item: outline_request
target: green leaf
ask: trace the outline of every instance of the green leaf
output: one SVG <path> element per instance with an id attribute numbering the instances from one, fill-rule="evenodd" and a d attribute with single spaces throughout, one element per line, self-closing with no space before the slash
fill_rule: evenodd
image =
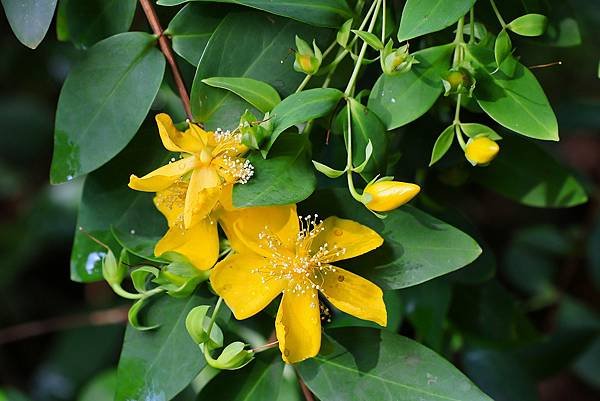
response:
<path id="1" fill-rule="evenodd" d="M 308 387 L 323 401 L 340 401 L 344 400 L 367 401 L 386 401 L 409 400 L 432 401 L 492 401 L 450 363 L 432 351 L 414 341 L 387 331 L 379 331 L 371 329 L 338 329 L 331 332 L 334 339 L 333 349 L 298 365 L 299 372 Z"/>
<path id="2" fill-rule="evenodd" d="M 476 0 L 454 0 L 450 2 L 443 0 L 408 0 L 403 10 L 398 33 L 398 39 L 400 42 L 443 29 L 458 21 L 459 18 L 465 15 L 474 4 Z"/>
<path id="3" fill-rule="evenodd" d="M 409 72 L 394 76 L 382 74 L 375 84 L 369 97 L 368 105 L 369 109 L 374 111 L 385 124 L 388 130 L 397 128 L 415 120 L 429 110 L 443 91 L 442 74 L 450 68 L 450 57 L 454 46 L 448 45 L 426 48 L 413 54 L 419 63 L 413 65 Z"/>
<path id="4" fill-rule="evenodd" d="M 281 205 L 297 203 L 307 198 L 314 190 L 316 186 L 316 180 L 310 157 L 310 144 L 305 137 L 293 132 L 289 132 L 281 136 L 280 140 L 274 145 L 265 160 L 259 152 L 252 153 L 248 159 L 254 167 L 255 174 L 246 184 L 233 186 L 233 203 L 235 207 Z"/>
<path id="5" fill-rule="evenodd" d="M 379 174 L 384 176 L 387 166 L 387 156 L 388 140 L 384 125 L 374 112 L 371 111 L 354 98 L 349 98 L 348 103 L 350 107 L 352 126 L 352 142 L 353 160 L 355 167 L 363 162 L 367 155 L 365 154 L 369 141 L 372 145 L 373 151 L 369 160 L 361 173 L 362 176 L 369 181 Z"/>
<path id="6" fill-rule="evenodd" d="M 585 190 L 573 175 L 563 166 L 534 143 L 528 140 L 513 136 L 506 136 L 503 141 L 499 155 L 488 167 L 476 169 L 474 176 L 475 180 L 482 185 L 524 205 L 539 207 L 571 207 L 587 202 L 587 196 Z"/>
<path id="7" fill-rule="evenodd" d="M 78 401 L 113 401 L 116 387 L 116 383 L 117 373 L 115 368 L 101 373 L 96 376 L 85 385 L 80 392 L 78 399 Z"/>
<path id="8" fill-rule="evenodd" d="M 275 89 L 270 85 L 264 82 L 255 79 L 235 77 L 212 77 L 201 80 L 203 83 L 210 86 L 228 90 L 236 94 L 242 98 L 262 112 L 265 113 L 272 110 L 277 104 L 281 102 L 281 98 Z"/>
<path id="9" fill-rule="evenodd" d="M 512 44 L 509 36 L 506 30 L 502 29 L 498 35 L 495 41 L 494 50 L 494 55 L 497 66 L 500 66 L 506 58 L 510 56 L 512 49 Z"/>
<path id="10" fill-rule="evenodd" d="M 336 216 L 354 220 L 373 229 L 382 235 L 384 242 L 382 246 L 358 258 L 348 260 L 345 264 L 352 270 L 376 283 L 384 289 L 397 289 L 419 284 L 428 280 L 458 269 L 474 261 L 481 254 L 481 249 L 472 238 L 459 230 L 411 206 L 407 205 L 388 213 L 386 219 L 379 219 L 365 208 L 357 206 L 346 189 L 338 188 L 319 191 L 307 201 L 301 204 L 301 212 L 305 214 L 317 212 L 320 216 Z M 327 202 L 318 201 L 327 198 Z"/>
<path id="11" fill-rule="evenodd" d="M 211 299 L 205 295 L 196 294 L 186 299 L 178 299 L 163 295 L 148 307 L 147 321 L 151 324 L 160 324 L 160 328 L 149 332 L 136 330 L 129 325 L 126 332 L 118 368 L 117 387 L 115 401 L 144 400 L 154 399 L 160 395 L 161 399 L 169 400 L 185 388 L 200 371 L 205 363 L 200 350 L 188 334 L 184 324 L 188 312 L 197 305 L 212 303 Z"/>
<path id="12" fill-rule="evenodd" d="M 495 141 L 501 140 L 503 138 L 494 131 L 494 130 L 487 126 L 482 124 L 474 123 L 461 123 L 460 125 L 461 131 L 469 137 L 474 138 L 478 136 L 484 136 L 489 138 Z"/>
<path id="13" fill-rule="evenodd" d="M 218 399 L 220 401 L 263 401 L 273 399 L 279 393 L 280 385 L 283 379 L 283 371 L 284 365 L 278 351 L 269 351 L 257 354 L 254 361 L 247 368 L 231 371 L 223 371 L 203 388 L 199 395 L 198 400 Z"/>
<path id="14" fill-rule="evenodd" d="M 157 3 L 161 5 L 169 6 L 181 4 L 189 1 L 206 2 L 216 2 L 243 5 L 278 15 L 295 19 L 313 25 L 325 27 L 338 27 L 346 20 L 352 17 L 352 12 L 345 0 L 295 0 L 291 1 L 287 0 L 159 0 Z"/>
<path id="15" fill-rule="evenodd" d="M 455 133 L 455 126 L 451 125 L 444 130 L 438 137 L 434 145 L 432 152 L 430 161 L 429 166 L 431 166 L 444 156 L 450 148 L 453 142 L 454 137 Z"/>
<path id="16" fill-rule="evenodd" d="M 172 46 L 174 51 L 195 67 L 197 66 L 204 50 L 207 45 L 210 38 L 227 13 L 227 9 L 210 5 L 192 3 L 187 5 L 180 10 L 170 22 L 164 33 L 168 35 L 172 38 Z"/>
<path id="17" fill-rule="evenodd" d="M 497 69 L 493 53 L 487 49 L 475 46 L 469 46 L 467 55 L 476 69 L 477 85 L 474 92 L 475 97 L 478 103 L 487 114 L 496 121 L 507 128 L 526 136 L 538 139 L 549 140 L 558 140 L 558 127 L 556 117 L 540 85 L 531 71 L 516 61 L 515 68 L 512 78 L 505 75 L 500 71 L 491 74 Z"/>
<path id="18" fill-rule="evenodd" d="M 191 92 L 191 106 L 195 120 L 204 122 L 209 129 L 221 128 L 225 129 L 238 126 L 240 116 L 251 106 L 231 92 L 204 84 L 201 80 L 211 77 L 245 77 L 265 82 L 273 86 L 282 97 L 288 96 L 295 91 L 303 76 L 293 70 L 291 58 L 283 63 L 285 56 L 294 45 L 295 34 L 309 39 L 317 36 L 317 40 L 325 32 L 291 20 L 253 12 L 235 12 L 225 17 L 211 38 L 198 65 Z M 256 116 L 259 112 L 253 112 Z"/>
<path id="19" fill-rule="evenodd" d="M 372 33 L 366 31 L 356 30 L 350 30 L 362 39 L 369 45 L 375 49 L 376 50 L 381 50 L 385 47 L 381 41 L 377 36 Z"/>
<path id="20" fill-rule="evenodd" d="M 84 1 L 72 0 L 61 0 L 58 7 L 57 24 L 57 31 L 62 32 L 60 40 L 69 40 L 79 47 L 85 48 L 94 44 L 100 40 L 116 34 L 128 31 L 133 19 L 135 13 L 137 0 L 106 1 L 102 0 L 88 0 Z"/>
<path id="21" fill-rule="evenodd" d="M 324 116 L 331 113 L 343 96 L 342 92 L 336 89 L 330 88 L 317 88 L 303 91 L 291 95 L 286 98 L 273 109 L 271 113 L 273 132 L 264 150 L 268 151 L 273 145 L 281 133 L 292 126 L 304 123 L 316 118 Z"/>
<path id="22" fill-rule="evenodd" d="M 9 23 L 15 35 L 20 42 L 29 48 L 34 49 L 41 43 L 47 32 L 52 20 L 56 6 L 57 0 L 1 0 L 2 5 Z"/>
<path id="23" fill-rule="evenodd" d="M 507 28 L 516 33 L 523 36 L 529 36 L 533 37 L 542 35 L 545 31 L 548 23 L 548 20 L 546 16 L 539 14 L 527 14 L 522 16 L 521 16 L 510 22 L 507 26 Z"/>
<path id="24" fill-rule="evenodd" d="M 162 146 L 155 127 L 151 130 L 142 129 L 130 144 L 114 159 L 98 170 L 86 177 L 76 225 L 108 245 L 116 252 L 118 248 L 111 234 L 111 225 L 118 226 L 120 230 L 134 238 L 157 238 L 164 233 L 166 226 L 164 218 L 156 211 L 152 201 L 153 194 L 131 190 L 127 186 L 131 172 L 142 175 L 166 163 L 171 155 Z M 106 250 L 90 239 L 82 231 L 76 230 L 71 257 L 71 280 L 87 282 L 102 280 L 101 260 Z M 153 254 L 153 243 L 149 249 Z"/>
<path id="25" fill-rule="evenodd" d="M 154 47 L 155 39 L 152 35 L 139 32 L 128 32 L 111 37 L 96 44 L 88 51 L 84 60 L 71 71 L 63 86 L 58 103 L 55 128 L 54 150 L 50 176 L 52 183 L 61 183 L 94 170 L 103 165 L 121 151 L 134 136 L 148 112 L 162 81 L 165 63 L 164 56 Z"/>

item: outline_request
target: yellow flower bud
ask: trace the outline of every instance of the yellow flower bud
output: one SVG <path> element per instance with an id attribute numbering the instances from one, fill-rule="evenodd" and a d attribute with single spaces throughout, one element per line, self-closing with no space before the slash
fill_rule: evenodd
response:
<path id="1" fill-rule="evenodd" d="M 365 204 L 369 209 L 378 212 L 384 212 L 392 210 L 408 202 L 420 192 L 420 187 L 416 184 L 394 181 L 380 181 L 369 185 L 365 188 L 364 193 L 370 195 L 371 199 Z"/>
<path id="2" fill-rule="evenodd" d="M 474 165 L 484 165 L 490 163 L 495 158 L 499 151 L 499 145 L 489 137 L 479 137 L 470 139 L 467 144 L 465 150 L 465 156 L 470 163 Z"/>

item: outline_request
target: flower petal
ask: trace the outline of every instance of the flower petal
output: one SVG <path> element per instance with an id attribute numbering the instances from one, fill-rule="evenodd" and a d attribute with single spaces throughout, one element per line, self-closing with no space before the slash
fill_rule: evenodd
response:
<path id="1" fill-rule="evenodd" d="M 181 224 L 185 198 L 187 192 L 188 184 L 185 182 L 179 181 L 164 190 L 157 192 L 154 198 L 154 203 L 157 209 L 166 217 L 169 227 L 172 227 L 176 224 Z"/>
<path id="2" fill-rule="evenodd" d="M 276 318 L 276 333 L 283 359 L 286 363 L 296 363 L 317 355 L 319 351 L 321 342 L 321 328 L 319 302 L 316 290 L 311 289 L 303 293 L 297 292 L 285 291 Z"/>
<path id="3" fill-rule="evenodd" d="M 193 214 L 197 214 L 201 215 L 206 210 L 211 211 L 218 201 L 220 194 L 220 179 L 215 169 L 210 167 L 201 167 L 196 169 L 192 172 L 185 200 L 184 211 L 184 224 L 186 228 L 191 227 Z"/>
<path id="4" fill-rule="evenodd" d="M 236 253 L 230 255 L 216 265 L 211 273 L 210 280 L 213 288 L 225 301 L 237 319 L 244 319 L 254 315 L 264 308 L 284 289 L 285 281 L 268 279 L 259 272 L 269 264 L 269 260 L 257 255 Z"/>
<path id="5" fill-rule="evenodd" d="M 186 257 L 197 269 L 202 270 L 210 269 L 214 265 L 218 258 L 219 252 L 219 243 L 218 232 L 216 223 L 207 218 L 200 221 L 189 229 L 185 230 L 181 224 L 177 224 L 170 228 L 164 236 L 157 243 L 154 251 L 156 256 L 159 257 L 167 252 L 175 252 Z"/>
<path id="6" fill-rule="evenodd" d="M 331 262 L 352 258 L 368 252 L 382 245 L 383 239 L 373 230 L 356 222 L 336 217 L 329 217 L 322 223 L 323 231 L 314 238 L 311 248 L 314 254 L 325 242 L 330 250 L 337 249 L 344 249 L 339 255 L 331 257 L 328 261 Z"/>
<path id="7" fill-rule="evenodd" d="M 382 291 L 378 286 L 362 277 L 343 269 L 331 266 L 336 271 L 328 270 L 323 276 L 323 282 L 321 285 L 321 291 L 330 302 L 337 308 L 345 312 L 361 319 L 372 321 L 384 327 L 387 325 L 387 314 Z"/>
<path id="8" fill-rule="evenodd" d="M 180 177 L 192 170 L 196 162 L 193 157 L 187 157 L 161 167 L 142 177 L 138 177 L 135 175 L 131 175 L 130 178 L 129 187 L 135 190 L 149 192 L 156 192 L 164 190 L 178 181 Z"/>
<path id="9" fill-rule="evenodd" d="M 170 116 L 164 113 L 159 113 L 155 118 L 163 145 L 167 149 L 174 152 L 193 153 L 201 151 L 204 147 L 204 145 L 198 136 L 189 129 L 184 132 L 179 131 L 174 125 Z"/>

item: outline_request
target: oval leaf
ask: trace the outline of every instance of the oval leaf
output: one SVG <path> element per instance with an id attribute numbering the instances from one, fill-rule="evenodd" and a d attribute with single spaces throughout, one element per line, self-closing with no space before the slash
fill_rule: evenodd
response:
<path id="1" fill-rule="evenodd" d="M 352 142 L 353 162 L 355 167 L 362 163 L 367 157 L 366 151 L 370 142 L 373 150 L 371 156 L 363 169 L 360 173 L 368 182 L 379 174 L 384 175 L 387 167 L 387 157 L 388 139 L 386 134 L 384 125 L 374 112 L 371 111 L 355 99 L 351 98 L 348 101 L 350 106 L 352 126 Z"/>
<path id="2" fill-rule="evenodd" d="M 270 151 L 267 160 L 258 152 L 254 152 L 248 158 L 254 167 L 255 174 L 246 184 L 233 186 L 233 203 L 235 207 L 261 206 L 293 204 L 302 201 L 312 194 L 316 186 L 316 180 L 310 158 L 310 144 L 305 137 L 291 131 L 283 135 Z"/>
<path id="3" fill-rule="evenodd" d="M 455 131 L 454 125 L 451 125 L 442 132 L 437 139 L 434 145 L 430 161 L 429 166 L 431 166 L 444 156 L 451 146 L 453 142 Z"/>
<path id="4" fill-rule="evenodd" d="M 451 1 L 443 0 L 408 0 L 403 10 L 398 35 L 398 40 L 402 42 L 409 39 L 429 33 L 438 31 L 447 27 L 456 22 L 461 17 L 465 15 L 474 4 L 476 0 L 455 0 Z"/>
<path id="5" fill-rule="evenodd" d="M 51 183 L 61 183 L 94 170 L 103 165 L 121 151 L 134 136 L 147 114 L 160 86 L 164 72 L 165 60 L 161 53 L 153 45 L 156 39 L 151 35 L 139 32 L 129 32 L 114 36 L 102 41 L 90 48 L 84 60 L 71 71 L 62 88 L 58 104 L 55 127 L 54 150 L 51 169 Z"/>
<path id="6" fill-rule="evenodd" d="M 530 206 L 539 207 L 571 207 L 587 202 L 587 196 L 585 190 L 573 175 L 563 166 L 534 143 L 528 140 L 513 136 L 506 136 L 502 142 L 500 153 L 496 159 L 487 167 L 476 170 L 475 179 L 482 185 L 520 203 Z"/>
<path id="7" fill-rule="evenodd" d="M 474 93 L 477 102 L 486 113 L 497 122 L 509 129 L 529 137 L 545 140 L 558 140 L 558 126 L 556 117 L 539 83 L 531 71 L 515 60 L 515 69 L 512 78 L 505 75 L 500 71 L 493 72 L 497 69 L 493 54 L 490 50 L 475 46 L 469 46 L 468 55 L 473 65 L 476 69 L 477 83 Z"/>
<path id="8" fill-rule="evenodd" d="M 409 400 L 432 401 L 492 401 L 463 374 L 449 362 L 434 352 L 414 341 L 402 336 L 386 331 L 380 331 L 373 329 L 363 328 L 359 329 L 332 329 L 332 349 L 298 365 L 299 372 L 308 387 L 323 401 L 341 401 L 345 400 L 366 401 L 388 401 Z"/>
<path id="9" fill-rule="evenodd" d="M 495 61 L 497 66 L 500 66 L 505 59 L 511 54 L 512 48 L 512 44 L 509 36 L 506 30 L 502 29 L 498 35 L 495 41 L 494 50 Z"/>
<path id="10" fill-rule="evenodd" d="M 368 105 L 369 109 L 374 111 L 384 123 L 389 130 L 399 127 L 415 120 L 429 110 L 443 91 L 442 74 L 450 68 L 450 57 L 454 46 L 448 45 L 427 48 L 413 54 L 419 63 L 413 65 L 409 72 L 395 76 L 381 75 L 373 88 L 369 97 Z"/>
<path id="11" fill-rule="evenodd" d="M 545 32 L 548 21 L 547 17 L 543 15 L 539 14 L 527 14 L 517 18 L 508 24 L 507 28 L 516 33 L 523 36 L 530 36 L 530 37 L 542 35 Z"/>
<path id="12" fill-rule="evenodd" d="M 34 49 L 41 43 L 47 32 L 53 17 L 56 6 L 57 0 L 1 0 L 2 5 L 9 23 L 15 35 L 20 42 L 29 48 Z"/>
<path id="13" fill-rule="evenodd" d="M 275 89 L 270 85 L 264 82 L 250 78 L 228 77 L 212 77 L 201 80 L 202 82 L 210 86 L 228 90 L 238 95 L 262 112 L 265 113 L 272 110 L 277 104 L 281 102 L 281 98 Z"/>

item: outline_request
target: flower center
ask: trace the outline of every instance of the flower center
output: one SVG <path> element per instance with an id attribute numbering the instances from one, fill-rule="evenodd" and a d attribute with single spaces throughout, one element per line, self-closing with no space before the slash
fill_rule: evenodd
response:
<path id="1" fill-rule="evenodd" d="M 288 283 L 283 291 L 297 294 L 303 294 L 312 289 L 321 290 L 326 275 L 337 270 L 330 263 L 345 252 L 345 248 L 339 248 L 336 244 L 332 247 L 326 242 L 322 242 L 318 246 L 313 243 L 319 240 L 318 236 L 326 229 L 316 214 L 299 218 L 300 229 L 292 247 L 285 246 L 278 236 L 266 227 L 259 235 L 259 247 L 270 251 L 269 263 L 265 267 L 254 269 L 255 273 L 261 274 L 263 283 L 272 280 L 284 280 Z M 316 298 L 318 293 L 314 292 L 312 296 Z M 319 306 L 315 299 L 315 307 Z"/>

